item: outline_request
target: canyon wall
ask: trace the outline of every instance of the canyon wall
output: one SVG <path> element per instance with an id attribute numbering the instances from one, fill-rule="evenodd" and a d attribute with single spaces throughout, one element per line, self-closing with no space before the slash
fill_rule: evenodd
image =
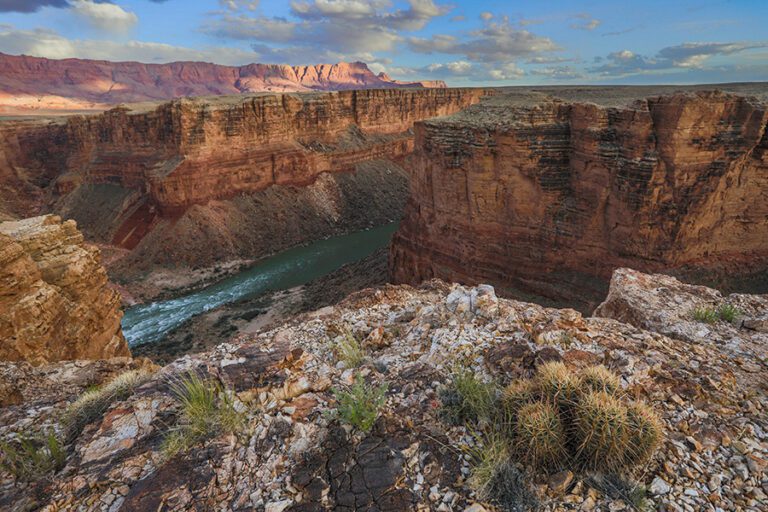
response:
<path id="1" fill-rule="evenodd" d="M 99 250 L 85 243 L 73 220 L 62 222 L 59 217 L 48 215 L 15 222 L 0 222 L 0 360 L 24 360 L 36 364 L 75 359 L 99 359 L 130 355 L 127 345 L 120 328 L 121 312 L 119 295 L 107 286 L 106 272 L 99 262 Z"/>
<path id="2" fill-rule="evenodd" d="M 116 62 L 82 59 L 50 59 L 27 56 L 16 56 L 0 53 L 0 113 L 33 112 L 43 110 L 102 110 L 119 103 L 165 100 L 182 97 L 214 95 L 243 94 L 265 91 L 284 92 L 395 88 L 446 87 L 442 81 L 404 82 L 393 80 L 383 73 L 376 75 L 363 62 L 293 66 L 274 64 L 252 64 L 236 67 L 200 62 L 176 62 L 164 64 L 148 64 L 136 62 Z"/>
<path id="3" fill-rule="evenodd" d="M 0 197 L 6 216 L 19 218 L 51 211 L 76 221 L 89 240 L 131 252 L 119 266 L 121 275 L 139 266 L 146 270 L 154 264 L 196 266 L 211 265 L 236 258 L 258 258 L 287 246 L 399 219 L 407 192 L 407 178 L 398 164 L 413 150 L 413 123 L 422 119 L 454 113 L 478 101 L 484 91 L 475 89 L 393 89 L 317 93 L 263 94 L 254 96 L 174 100 L 140 112 L 118 107 L 99 115 L 69 117 L 63 122 L 8 121 L 0 126 Z"/>
<path id="4" fill-rule="evenodd" d="M 768 111 L 765 104 L 753 98 L 715 92 L 650 97 L 619 108 L 549 99 L 538 100 L 498 97 L 454 116 L 416 123 L 416 150 L 411 159 L 412 189 L 404 220 L 393 242 L 390 265 L 396 282 L 415 282 L 434 277 L 466 282 L 491 282 L 505 293 L 559 303 L 566 302 L 588 310 L 604 295 L 612 270 L 625 265 L 647 271 L 671 271 L 713 280 L 765 274 L 768 264 Z"/>

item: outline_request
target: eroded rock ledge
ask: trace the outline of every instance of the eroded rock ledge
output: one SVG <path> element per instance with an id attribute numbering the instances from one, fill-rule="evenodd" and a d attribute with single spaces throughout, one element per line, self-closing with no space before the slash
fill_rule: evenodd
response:
<path id="1" fill-rule="evenodd" d="M 636 477 L 650 487 L 649 498 L 660 510 L 759 510 L 766 497 L 765 461 L 768 454 L 768 391 L 760 378 L 768 369 L 766 328 L 758 322 L 768 307 L 767 296 L 723 296 L 714 290 L 686 285 L 672 278 L 623 270 L 617 272 L 611 294 L 599 311 L 609 318 L 585 317 L 571 309 L 558 310 L 496 297 L 491 286 L 468 288 L 432 280 L 419 288 L 392 286 L 356 293 L 340 304 L 295 319 L 271 331 L 243 337 L 208 352 L 184 357 L 170 364 L 84 429 L 72 448 L 65 468 L 54 478 L 29 487 L 13 487 L 6 474 L 0 491 L 0 508 L 14 502 L 54 510 L 83 507 L 104 510 L 204 510 L 208 509 L 285 511 L 336 510 L 485 510 L 467 486 L 465 450 L 473 443 L 470 431 L 441 422 L 439 390 L 456 363 L 466 363 L 478 375 L 504 383 L 530 374 L 545 361 L 560 360 L 575 368 L 602 363 L 621 376 L 621 385 L 629 395 L 645 399 L 662 415 L 666 432 L 662 450 Z M 167 381 L 193 368 L 216 379 L 232 391 L 248 417 L 248 426 L 236 435 L 218 437 L 164 462 L 159 447 L 177 412 Z M 9 376 L 25 384 L 17 392 L 25 404 L 0 409 L 2 438 L 29 424 L 56 427 L 60 411 L 86 386 L 85 368 L 61 362 L 42 373 L 23 365 L 0 364 L 0 380 Z M 368 359 L 358 370 L 369 382 L 389 382 L 386 406 L 370 434 L 355 433 L 334 418 L 335 403 L 331 389 L 350 383 L 354 371 L 339 364 L 333 351 L 334 341 L 345 327 L 363 342 Z M 626 503 L 591 489 L 583 474 L 564 486 L 546 478 L 531 481 L 546 510 L 628 510 Z M 690 308 L 727 304 L 742 308 L 740 322 L 704 324 L 692 321 Z M 91 375 L 105 371 L 98 366 Z"/>
<path id="2" fill-rule="evenodd" d="M 652 97 L 621 107 L 534 97 L 498 96 L 456 115 L 416 123 L 416 149 L 408 167 L 412 170 L 411 196 L 401 228 L 394 239 L 390 265 L 397 282 L 415 283 L 435 277 L 466 283 L 491 282 L 502 293 L 577 306 L 589 312 L 604 295 L 613 269 L 624 266 L 646 271 L 665 271 L 701 281 L 711 279 L 728 285 L 739 277 L 763 275 L 750 281 L 763 292 L 768 261 L 768 145 L 766 104 L 753 98 L 713 91 Z"/>
<path id="3" fill-rule="evenodd" d="M 85 243 L 73 220 L 62 222 L 59 217 L 49 215 L 16 222 L 0 222 L 0 360 L 25 360 L 37 365 L 54 361 L 81 359 L 99 359 L 130 355 L 127 345 L 120 328 L 121 312 L 119 295 L 108 286 L 106 273 L 100 262 L 98 249 Z"/>

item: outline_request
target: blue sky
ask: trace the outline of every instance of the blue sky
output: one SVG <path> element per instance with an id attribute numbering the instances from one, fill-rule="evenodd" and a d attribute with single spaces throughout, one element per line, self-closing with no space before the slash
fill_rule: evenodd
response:
<path id="1" fill-rule="evenodd" d="M 690 83 L 768 80 L 768 0 L 689 0 L 595 1 L 537 0 L 523 1 L 411 0 L 0 0 L 0 52 L 57 58 L 72 57 L 150 62 L 197 60 L 233 65 L 257 62 L 308 64 L 363 60 L 376 72 L 383 71 L 398 79 L 444 79 L 451 85 L 484 85 L 658 83 Z"/>

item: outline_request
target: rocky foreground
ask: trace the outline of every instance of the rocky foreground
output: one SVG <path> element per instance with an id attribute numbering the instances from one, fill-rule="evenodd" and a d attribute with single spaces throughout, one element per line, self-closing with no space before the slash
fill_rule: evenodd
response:
<path id="1" fill-rule="evenodd" d="M 619 269 L 613 276 L 610 294 L 593 317 L 496 297 L 490 286 L 470 288 L 433 281 L 419 287 L 391 286 L 359 292 L 341 303 L 297 318 L 274 330 L 240 338 L 204 354 L 187 355 L 155 371 L 124 398 L 117 399 L 73 439 L 60 470 L 27 484 L 2 474 L 0 509 L 85 510 L 423 510 L 492 510 L 493 504 L 481 502 L 466 481 L 471 469 L 469 454 L 478 439 L 465 427 L 445 423 L 441 391 L 460 363 L 482 378 L 503 384 L 528 375 L 546 361 L 560 360 L 573 369 L 601 363 L 619 375 L 626 393 L 649 402 L 663 419 L 665 439 L 652 461 L 627 477 L 645 486 L 646 506 L 666 510 L 766 510 L 768 443 L 768 296 L 722 295 L 708 288 L 687 285 L 669 277 Z M 22 431 L 53 429 L 60 432 L 65 408 L 87 388 L 145 363 L 124 359 L 60 363 L 34 368 L 24 363 L 1 363 L 0 379 L 5 405 L 0 411 L 0 436 L 7 440 Z M 231 402 L 246 418 L 231 434 L 214 436 L 169 456 L 167 438 L 179 421 L 179 405 L 172 391 L 174 379 L 194 369 L 217 380 L 231 396 Z M 542 510 L 627 510 L 643 501 L 595 483 L 599 478 L 565 469 L 550 475 L 527 473 L 524 481 Z M 375 385 L 387 383 L 386 400 L 370 432 L 365 434 L 338 418 L 337 390 L 351 384 L 357 374 Z M 339 349 L 347 331 L 360 341 L 366 356 L 357 369 Z"/>

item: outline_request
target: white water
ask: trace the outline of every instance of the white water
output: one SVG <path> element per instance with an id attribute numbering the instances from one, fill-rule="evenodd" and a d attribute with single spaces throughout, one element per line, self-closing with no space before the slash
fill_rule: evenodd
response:
<path id="1" fill-rule="evenodd" d="M 319 241 L 306 246 L 288 250 L 271 257 L 248 269 L 203 289 L 178 298 L 136 306 L 127 310 L 122 321 L 123 332 L 130 346 L 155 342 L 161 339 L 170 331 L 182 325 L 194 316 L 228 303 L 261 295 L 267 292 L 283 290 L 304 284 L 330 273 L 344 265 L 364 258 L 378 249 L 387 246 L 397 226 L 396 222 L 387 225 L 360 232 Z"/>

